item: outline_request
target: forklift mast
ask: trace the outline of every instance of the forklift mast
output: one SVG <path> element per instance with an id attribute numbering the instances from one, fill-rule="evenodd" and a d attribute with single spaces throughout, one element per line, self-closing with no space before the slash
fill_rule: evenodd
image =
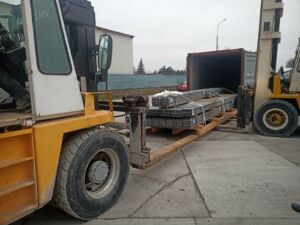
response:
<path id="1" fill-rule="evenodd" d="M 280 22 L 283 12 L 283 4 L 282 0 L 262 0 L 261 5 L 260 23 L 259 30 L 258 44 L 257 53 L 256 78 L 255 96 L 254 111 L 266 100 L 271 93 L 269 82 L 270 82 L 270 79 L 276 70 L 278 47 L 281 39 L 280 26 Z"/>
<path id="2" fill-rule="evenodd" d="M 288 90 L 292 93 L 299 93 L 300 91 L 300 37 L 299 40 L 296 51 L 294 60 L 294 64 L 290 79 L 291 81 L 290 90 Z"/>

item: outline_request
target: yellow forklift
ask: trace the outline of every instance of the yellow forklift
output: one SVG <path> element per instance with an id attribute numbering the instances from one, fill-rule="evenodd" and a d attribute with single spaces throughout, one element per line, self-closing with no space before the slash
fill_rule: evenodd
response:
<path id="1" fill-rule="evenodd" d="M 131 165 L 137 168 L 144 169 L 165 158 L 187 144 L 210 131 L 236 114 L 236 110 L 231 110 L 212 120 L 204 126 L 198 126 L 196 132 L 156 151 L 151 151 L 146 145 L 146 113 L 148 106 L 148 98 L 143 96 L 127 96 L 122 99 L 128 113 L 126 119 L 130 132 L 130 143 L 126 143 L 122 136 L 104 127 L 114 120 L 112 97 L 110 92 L 98 92 L 98 82 L 106 82 L 112 56 L 112 38 L 108 35 L 101 35 L 99 45 L 95 46 L 95 11 L 88 0 L 0 0 L 0 44 L 0 80 L 0 225 L 8 224 L 29 214 L 50 202 L 74 217 L 85 220 L 96 218 L 115 204 L 124 190 Z M 96 103 L 99 95 L 108 99 L 108 110 L 101 110 Z M 20 104 L 18 98 L 10 98 L 16 94 L 8 86 L 30 99 L 25 99 L 27 104 Z"/>
<path id="2" fill-rule="evenodd" d="M 260 27 L 257 54 L 256 77 L 254 112 L 254 124 L 257 130 L 263 135 L 279 137 L 287 137 L 293 134 L 296 130 L 298 128 L 300 111 L 300 39 L 298 44 L 295 56 L 293 69 L 290 75 L 287 77 L 281 74 L 276 73 L 276 66 L 278 47 L 281 38 L 280 27 L 280 21 L 283 14 L 283 4 L 282 0 L 263 0 L 261 6 Z"/>
<path id="3" fill-rule="evenodd" d="M 109 111 L 96 110 L 95 103 L 95 95 L 104 95 L 111 101 L 111 95 L 107 93 L 96 93 L 98 81 L 105 79 L 111 62 L 112 52 L 112 38 L 107 35 L 101 36 L 98 48 L 95 47 L 95 14 L 90 2 L 79 0 L 22 0 L 10 1 L 0 0 L 1 41 L 9 41 L 14 44 L 14 48 L 1 48 L 0 54 L 1 62 L 1 72 L 0 76 L 4 77 L 4 72 L 12 76 L 14 83 L 30 93 L 31 107 L 17 111 L 18 104 L 8 98 L 0 103 L 0 224 L 8 224 L 40 208 L 52 200 L 53 204 L 75 217 L 83 219 L 93 219 L 109 208 L 118 200 L 125 186 L 129 171 L 129 153 L 127 145 L 121 136 L 109 130 L 100 128 L 100 124 L 105 124 L 114 120 L 112 104 Z M 98 64 L 100 71 L 96 70 L 96 55 L 98 59 Z"/>
<path id="4" fill-rule="evenodd" d="M 107 82 L 107 74 L 111 63 L 112 51 L 112 38 L 108 35 L 100 36 L 99 45 L 95 47 L 95 12 L 89 1 L 81 0 L 0 0 L 0 23 L 3 28 L 0 32 L 1 42 L 3 36 L 8 36 L 14 44 L 14 48 L 4 49 L 0 45 L 0 74 L 5 71 L 25 90 L 30 94 L 30 107 L 18 109 L 18 104 L 4 90 L 0 90 L 0 224 L 8 224 L 31 213 L 50 202 L 74 217 L 86 220 L 95 218 L 115 204 L 124 190 L 128 176 L 130 165 L 143 169 L 165 158 L 183 146 L 205 134 L 237 113 L 234 110 L 218 118 L 215 118 L 205 126 L 199 126 L 194 134 L 186 136 L 180 140 L 156 151 L 151 151 L 146 145 L 145 113 L 147 109 L 148 99 L 141 96 L 128 96 L 123 98 L 129 114 L 127 118 L 130 129 L 130 141 L 129 146 L 120 135 L 102 126 L 114 121 L 112 97 L 109 92 L 99 93 L 97 87 L 99 81 Z M 279 25 L 283 4 L 277 0 L 262 0 L 262 7 L 256 82 L 254 123 L 262 134 L 277 136 L 289 136 L 295 131 L 298 120 L 300 103 L 299 90 L 299 47 L 296 56 L 294 69 L 288 85 L 283 83 L 279 76 L 270 73 L 270 64 L 275 72 L 277 53 L 277 46 L 280 40 Z M 106 96 L 108 100 L 109 110 L 99 110 L 96 101 L 98 95 Z"/>

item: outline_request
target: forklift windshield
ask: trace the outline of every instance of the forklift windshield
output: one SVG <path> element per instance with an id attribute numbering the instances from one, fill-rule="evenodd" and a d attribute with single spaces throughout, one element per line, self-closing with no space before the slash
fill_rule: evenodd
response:
<path id="1" fill-rule="evenodd" d="M 16 47 L 24 46 L 24 37 L 23 22 L 21 10 L 20 0 L 9 1 L 5 0 L 0 0 L 0 34 L 1 48 L 3 44 L 4 45 L 10 45 L 6 47 Z M 16 46 L 11 46 L 13 42 L 9 43 L 9 41 L 13 41 L 15 45 Z"/>
<path id="2" fill-rule="evenodd" d="M 3 88 L 0 92 L 0 110 L 8 108 L 9 109 L 15 108 L 14 101 L 18 109 L 22 109 L 28 105 L 29 105 L 29 93 L 26 89 L 27 75 L 27 71 L 25 66 L 26 56 L 22 12 L 20 2 L 20 0 L 0 0 L 0 88 Z M 9 94 L 14 99 L 8 98 Z"/>

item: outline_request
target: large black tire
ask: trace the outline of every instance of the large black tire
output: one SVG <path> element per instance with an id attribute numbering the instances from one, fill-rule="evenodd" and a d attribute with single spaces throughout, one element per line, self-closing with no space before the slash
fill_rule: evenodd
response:
<path id="1" fill-rule="evenodd" d="M 269 100 L 261 105 L 255 113 L 254 116 L 254 124 L 259 133 L 266 136 L 283 137 L 288 137 L 292 135 L 298 127 L 299 115 L 297 111 L 293 105 L 286 101 L 282 100 Z"/>
<path id="2" fill-rule="evenodd" d="M 108 130 L 101 130 L 96 128 L 81 132 L 70 138 L 63 146 L 60 159 L 56 182 L 53 199 L 54 204 L 72 216 L 80 219 L 87 220 L 94 219 L 114 205 L 121 195 L 127 182 L 129 171 L 129 155 L 127 146 L 123 139 L 117 134 Z"/>

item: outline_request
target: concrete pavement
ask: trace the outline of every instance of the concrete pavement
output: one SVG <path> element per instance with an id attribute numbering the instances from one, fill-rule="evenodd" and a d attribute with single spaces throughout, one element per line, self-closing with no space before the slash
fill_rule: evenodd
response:
<path id="1" fill-rule="evenodd" d="M 292 138 L 285 139 L 265 137 L 254 134 L 241 134 L 215 131 L 187 146 L 175 155 L 145 171 L 132 169 L 128 183 L 123 195 L 117 204 L 98 219 L 83 224 L 89 225 L 136 225 L 140 224 L 147 225 L 206 225 L 296 225 L 300 224 L 300 215 L 290 210 L 290 202 L 295 201 L 300 202 L 300 132 L 296 133 Z M 35 225 L 39 224 L 56 225 L 82 224 L 83 222 L 72 218 L 58 210 L 47 206 L 15 224 Z M 157 134 L 148 139 L 152 146 L 158 147 L 174 141 L 174 137 Z"/>

